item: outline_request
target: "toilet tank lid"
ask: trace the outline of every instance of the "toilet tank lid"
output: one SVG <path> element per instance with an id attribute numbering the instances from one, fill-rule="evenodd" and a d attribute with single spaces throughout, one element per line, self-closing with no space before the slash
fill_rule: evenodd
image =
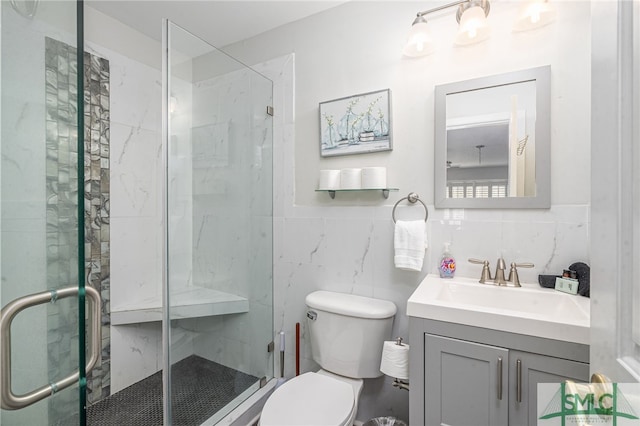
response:
<path id="1" fill-rule="evenodd" d="M 393 317 L 397 310 L 395 304 L 389 301 L 355 295 L 325 291 L 316 291 L 306 296 L 306 305 L 311 308 L 333 313 L 349 316 L 363 318 L 380 319 Z"/>

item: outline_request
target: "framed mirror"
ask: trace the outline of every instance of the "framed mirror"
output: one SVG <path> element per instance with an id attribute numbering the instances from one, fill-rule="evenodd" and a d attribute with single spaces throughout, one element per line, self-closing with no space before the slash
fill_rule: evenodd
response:
<path id="1" fill-rule="evenodd" d="M 435 208 L 550 208 L 550 65 L 530 69 L 435 86 Z"/>

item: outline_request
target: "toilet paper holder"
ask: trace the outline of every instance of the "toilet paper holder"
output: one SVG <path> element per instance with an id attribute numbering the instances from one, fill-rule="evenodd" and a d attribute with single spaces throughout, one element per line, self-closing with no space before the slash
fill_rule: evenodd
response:
<path id="1" fill-rule="evenodd" d="M 394 378 L 392 385 L 397 388 L 409 391 L 409 383 L 408 381 L 404 381 L 397 378 Z M 402 342 L 403 338 L 401 337 L 397 337 L 396 341 L 396 345 L 403 346 Z"/>
<path id="2" fill-rule="evenodd" d="M 392 385 L 396 388 L 409 391 L 409 383 L 407 380 L 403 380 L 396 377 L 395 376 Z M 402 337 L 396 337 L 394 346 L 408 346 L 402 343 L 403 340 Z M 383 359 L 382 363 L 381 367 L 381 371 L 385 374 L 389 375 L 389 374 L 393 372 L 389 371 L 385 372 L 383 367 L 386 361 Z M 384 352 L 385 354 L 386 348 L 383 352 L 383 358 L 385 357 Z M 409 377 L 407 375 L 402 377 Z M 390 343 L 392 342 L 387 342 Z"/>

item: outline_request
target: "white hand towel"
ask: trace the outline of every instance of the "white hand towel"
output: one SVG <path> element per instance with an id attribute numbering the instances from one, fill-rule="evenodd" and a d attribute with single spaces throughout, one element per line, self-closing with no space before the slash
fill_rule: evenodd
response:
<path id="1" fill-rule="evenodd" d="M 417 271 L 421 271 L 425 254 L 425 248 L 427 247 L 426 234 L 426 224 L 424 220 L 417 220 L 415 221 L 397 221 L 395 225 L 394 242 L 395 252 L 394 261 L 396 268 Z"/>

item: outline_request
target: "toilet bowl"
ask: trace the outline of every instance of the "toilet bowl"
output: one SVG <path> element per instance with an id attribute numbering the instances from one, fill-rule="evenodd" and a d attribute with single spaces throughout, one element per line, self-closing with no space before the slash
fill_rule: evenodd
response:
<path id="1" fill-rule="evenodd" d="M 276 389 L 266 402 L 259 421 L 259 426 L 352 426 L 357 413 L 358 402 L 363 385 L 363 379 L 379 377 L 383 343 L 390 335 L 396 308 L 393 302 L 349 294 L 321 291 L 308 294 L 305 300 L 308 309 L 306 314 L 308 335 L 313 359 L 322 369 L 315 373 L 311 372 L 295 377 Z"/>
<path id="2" fill-rule="evenodd" d="M 259 422 L 259 426 L 352 426 L 357 412 L 357 402 L 359 398 L 363 383 L 362 379 L 352 379 L 334 374 L 320 369 L 317 373 L 311 372 L 303 374 L 288 381 L 274 391 L 267 401 L 262 411 Z"/>

